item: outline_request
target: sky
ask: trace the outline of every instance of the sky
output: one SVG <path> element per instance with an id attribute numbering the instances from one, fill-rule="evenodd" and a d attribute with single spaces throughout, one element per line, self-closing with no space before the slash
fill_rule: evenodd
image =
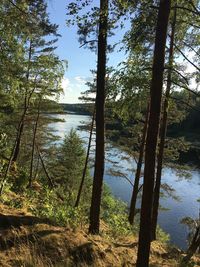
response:
<path id="1" fill-rule="evenodd" d="M 59 40 L 57 44 L 58 47 L 56 51 L 60 58 L 68 61 L 68 68 L 65 74 L 64 78 L 62 82 L 62 86 L 64 90 L 64 95 L 61 96 L 59 102 L 64 103 L 77 103 L 81 101 L 77 100 L 81 93 L 81 92 L 86 90 L 85 82 L 92 80 L 91 70 L 96 68 L 96 54 L 85 48 L 80 48 L 80 45 L 78 41 L 78 37 L 75 26 L 71 27 L 70 28 L 66 26 L 66 8 L 67 4 L 71 2 L 70 0 L 48 0 L 48 10 L 50 17 L 51 22 L 59 25 L 59 33 L 63 36 Z M 115 66 L 125 58 L 123 53 L 115 52 L 110 56 L 109 61 L 109 65 Z M 119 29 L 119 32 L 117 32 L 117 36 L 120 36 L 122 34 Z M 97 3 L 99 1 L 95 0 Z"/>
<path id="2" fill-rule="evenodd" d="M 67 12 L 66 7 L 72 0 L 48 0 L 48 10 L 50 17 L 51 22 L 59 25 L 59 29 L 58 32 L 63 36 L 59 38 L 57 45 L 58 47 L 56 51 L 60 58 L 68 61 L 68 68 L 64 76 L 62 83 L 64 94 L 60 96 L 59 102 L 64 103 L 76 103 L 80 102 L 79 97 L 81 96 L 81 92 L 87 90 L 87 86 L 84 84 L 88 81 L 92 81 L 92 76 L 90 70 L 96 69 L 96 61 L 97 55 L 93 52 L 86 48 L 82 47 L 80 49 L 80 45 L 78 41 L 77 29 L 75 26 L 71 27 L 66 27 Z M 114 53 L 109 54 L 109 60 L 107 63 L 108 66 L 117 66 L 117 64 L 125 60 L 124 52 L 120 52 L 116 49 Z M 115 36 L 108 40 L 108 43 L 115 43 L 119 41 L 122 37 L 124 33 L 129 27 L 127 23 L 125 30 L 117 29 L 115 32 Z M 190 72 L 194 71 L 194 69 L 191 65 L 184 61 L 185 66 L 187 66 L 187 71 Z M 191 85 L 191 89 L 196 89 L 196 84 L 194 80 L 193 80 Z M 98 6 L 99 0 L 93 0 Z M 192 51 L 189 57 L 192 58 Z"/>

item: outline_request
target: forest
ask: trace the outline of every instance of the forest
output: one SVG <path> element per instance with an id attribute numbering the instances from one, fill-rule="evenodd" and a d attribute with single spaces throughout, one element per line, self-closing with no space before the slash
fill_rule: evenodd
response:
<path id="1" fill-rule="evenodd" d="M 0 7 L 0 267 L 91 266 L 134 266 L 138 267 L 159 266 L 200 267 L 200 91 L 200 0 L 67 0 L 63 1 L 45 0 L 1 0 Z M 54 1 L 56 6 L 64 2 L 64 28 L 67 34 L 74 30 L 80 51 L 86 50 L 89 64 L 90 55 L 95 55 L 95 63 L 90 73 L 90 79 L 86 80 L 81 93 L 74 103 L 68 102 L 68 93 L 64 104 L 60 99 L 64 92 L 63 83 L 70 69 L 72 57 L 77 55 L 71 50 L 70 59 L 61 57 L 58 52 L 61 36 L 58 24 L 53 21 L 49 9 Z M 118 58 L 119 54 L 123 56 L 117 64 L 112 64 L 112 58 Z M 79 65 L 84 60 L 79 53 Z M 64 41 L 70 43 L 70 38 Z"/>

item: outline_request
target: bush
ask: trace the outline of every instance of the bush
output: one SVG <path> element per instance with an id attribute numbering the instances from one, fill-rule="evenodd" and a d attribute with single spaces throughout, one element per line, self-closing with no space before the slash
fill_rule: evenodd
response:
<path id="1" fill-rule="evenodd" d="M 111 193 L 106 185 L 104 185 L 104 190 L 102 202 L 102 219 L 107 223 L 110 228 L 110 234 L 114 237 L 116 237 L 120 235 L 127 235 L 135 233 L 137 229 L 137 225 L 136 223 L 133 227 L 129 224 L 128 220 L 127 205 L 123 202 L 122 201 L 115 198 Z"/>

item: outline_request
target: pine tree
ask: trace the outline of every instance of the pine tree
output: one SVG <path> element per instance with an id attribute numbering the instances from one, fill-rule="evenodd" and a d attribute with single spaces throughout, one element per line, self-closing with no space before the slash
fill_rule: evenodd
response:
<path id="1" fill-rule="evenodd" d="M 147 133 L 146 148 L 145 159 L 144 180 L 141 211 L 139 236 L 138 251 L 137 262 L 136 266 L 139 267 L 149 266 L 149 258 L 151 239 L 151 218 L 153 198 L 154 180 L 155 169 L 156 153 L 159 125 L 161 105 L 163 78 L 165 55 L 165 48 L 166 44 L 168 23 L 170 11 L 171 1 L 169 0 L 160 1 L 156 30 L 154 54 L 152 74 L 151 88 L 150 93 L 150 108 L 149 125 Z"/>
<path id="2" fill-rule="evenodd" d="M 108 0 L 101 0 L 100 3 L 99 33 L 98 38 L 98 48 L 97 71 L 97 82 L 96 105 L 96 141 L 95 162 L 94 177 L 92 195 L 91 205 L 90 212 L 90 219 L 89 232 L 93 234 L 99 234 L 100 210 L 101 196 L 102 190 L 104 170 L 105 150 L 105 132 L 104 134 L 105 128 L 104 114 L 105 96 L 105 88 L 106 66 L 106 58 L 107 42 L 108 4 Z"/>

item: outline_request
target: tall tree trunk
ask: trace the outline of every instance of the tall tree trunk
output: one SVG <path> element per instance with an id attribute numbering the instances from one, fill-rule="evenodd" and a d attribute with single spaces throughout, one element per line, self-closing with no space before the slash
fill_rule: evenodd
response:
<path id="1" fill-rule="evenodd" d="M 199 225 L 196 229 L 196 230 L 195 234 L 187 251 L 187 255 L 183 258 L 183 262 L 187 263 L 200 247 L 200 227 Z"/>
<path id="2" fill-rule="evenodd" d="M 39 155 L 37 155 L 37 160 L 36 164 L 35 173 L 33 179 L 34 180 L 36 180 L 38 173 L 39 168 L 39 164 L 40 160 Z"/>
<path id="3" fill-rule="evenodd" d="M 33 135 L 32 146 L 31 158 L 30 171 L 29 182 L 28 187 L 31 187 L 32 186 L 33 170 L 34 155 L 35 149 L 36 136 L 38 125 L 39 118 L 40 114 L 40 110 L 41 98 L 39 100 L 37 112 L 37 115 L 35 123 Z"/>
<path id="4" fill-rule="evenodd" d="M 176 16 L 176 9 L 174 9 L 174 14 L 173 18 L 172 25 L 170 40 L 169 61 L 168 65 L 169 65 L 167 81 L 167 85 L 165 98 L 163 108 L 163 117 L 161 126 L 160 131 L 160 140 L 158 156 L 157 165 L 157 169 L 155 186 L 154 191 L 153 205 L 152 216 L 152 240 L 156 240 L 156 232 L 158 213 L 159 205 L 160 189 L 161 185 L 162 169 L 163 161 L 164 149 L 166 134 L 167 129 L 168 109 L 168 104 L 170 93 L 172 81 L 172 69 L 173 65 L 174 43 L 175 34 Z"/>
<path id="5" fill-rule="evenodd" d="M 139 156 L 135 177 L 133 189 L 131 200 L 129 216 L 128 219 L 131 225 L 133 225 L 134 221 L 135 212 L 137 196 L 138 194 L 139 183 L 141 174 L 141 170 L 142 166 L 144 152 L 146 140 L 147 131 L 148 127 L 149 113 L 149 107 L 150 105 L 148 104 L 144 126 L 142 135 L 142 139 L 140 147 Z"/>
<path id="6" fill-rule="evenodd" d="M 12 161 L 15 162 L 16 162 L 19 154 L 21 140 L 23 132 L 24 126 L 24 122 L 29 105 L 29 102 L 32 95 L 32 93 L 28 96 L 27 84 L 25 86 L 25 91 L 24 106 L 24 110 L 22 115 L 20 121 L 18 128 L 18 133 L 17 135 L 15 148 L 12 157 Z M 30 65 L 32 54 L 32 41 L 30 40 L 28 56 L 28 67 L 26 73 L 26 83 L 28 83 L 29 78 L 30 74 Z"/>
<path id="7" fill-rule="evenodd" d="M 37 143 L 36 146 L 37 150 L 39 157 L 39 158 L 42 164 L 43 169 L 48 180 L 49 186 L 52 190 L 54 188 L 54 184 L 50 176 L 51 175 L 49 175 L 47 170 L 43 159 L 38 146 L 37 147 Z"/>
<path id="8" fill-rule="evenodd" d="M 104 163 L 105 153 L 104 149 L 105 143 L 104 137 L 105 139 L 104 128 L 105 128 L 104 121 L 105 91 L 106 62 L 107 39 L 108 9 L 108 0 L 100 0 L 100 13 L 99 24 L 98 47 L 97 72 L 97 84 L 96 107 L 96 143 L 95 162 L 94 177 L 90 213 L 89 232 L 93 234 L 99 234 L 100 209 L 102 188 L 104 171 Z"/>
<path id="9" fill-rule="evenodd" d="M 17 133 L 10 157 L 9 160 L 5 173 L 3 180 L 1 181 L 0 194 L 1 195 L 2 195 L 3 189 L 5 184 L 7 180 L 8 175 L 11 167 L 14 162 L 16 162 L 19 154 L 21 140 L 23 132 L 24 126 L 24 122 L 30 103 L 31 98 L 36 88 L 36 82 L 37 74 L 35 77 L 34 87 L 28 96 L 27 85 L 26 83 L 26 87 L 24 103 L 24 110 L 23 112 L 18 126 Z M 28 63 L 28 67 L 26 75 L 26 80 L 28 84 L 29 77 L 30 75 L 30 65 L 32 54 L 32 42 L 30 39 L 29 54 Z"/>
<path id="10" fill-rule="evenodd" d="M 167 34 L 168 23 L 170 11 L 171 1 L 169 0 L 161 0 L 159 7 L 157 23 L 156 32 L 153 65 L 151 87 L 150 92 L 151 96 L 150 103 L 150 111 L 149 124 L 147 133 L 146 148 L 145 159 L 144 180 L 141 211 L 140 224 L 139 239 L 137 261 L 136 267 L 149 267 L 149 259 L 151 239 L 151 219 L 153 199 L 154 181 L 155 169 L 156 151 L 158 135 L 160 118 L 161 103 L 163 82 L 163 77 L 165 58 L 165 50 Z"/>
<path id="11" fill-rule="evenodd" d="M 20 125 L 19 123 L 18 133 L 16 141 L 16 144 L 14 152 L 12 159 L 13 162 L 16 162 L 19 154 L 21 140 L 24 127 L 24 125 L 25 113 L 23 117 L 22 115 L 21 121 Z"/>
<path id="12" fill-rule="evenodd" d="M 7 180 L 8 175 L 10 171 L 10 169 L 12 165 L 16 160 L 14 160 L 15 152 L 16 151 L 18 150 L 19 153 L 19 141 L 20 137 L 18 137 L 22 134 L 23 128 L 23 124 L 26 112 L 26 110 L 25 109 L 20 120 L 17 131 L 17 135 L 15 139 L 15 140 L 10 156 L 5 172 L 5 174 L 1 182 L 0 191 L 0 195 L 2 195 L 5 184 Z"/>
<path id="13" fill-rule="evenodd" d="M 75 203 L 75 207 L 78 207 L 80 200 L 81 195 L 83 186 L 84 184 L 86 174 L 88 163 L 90 151 L 91 146 L 92 136 L 94 126 L 95 114 L 95 106 L 94 109 L 92 119 L 90 130 L 90 132 L 87 151 L 85 162 L 85 163 L 84 167 L 81 181 L 77 196 L 76 202 Z"/>
<path id="14" fill-rule="evenodd" d="M 11 154 L 6 168 L 4 177 L 3 178 L 1 182 L 0 191 L 0 195 L 2 195 L 4 187 L 6 183 L 9 172 L 13 161 L 13 156 L 17 142 L 17 137 L 15 140 L 14 146 L 13 146 Z"/>

